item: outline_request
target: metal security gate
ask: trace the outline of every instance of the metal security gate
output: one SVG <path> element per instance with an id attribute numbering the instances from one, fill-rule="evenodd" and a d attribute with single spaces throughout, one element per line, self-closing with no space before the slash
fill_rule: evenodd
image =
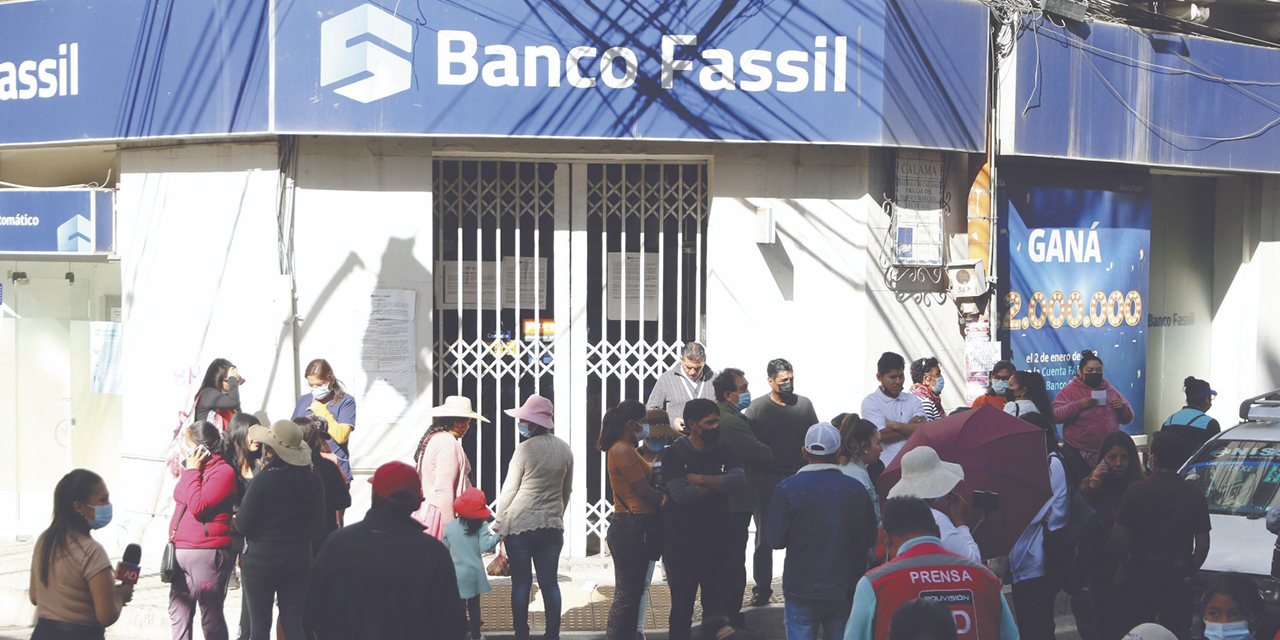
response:
<path id="1" fill-rule="evenodd" d="M 434 174 L 436 231 L 435 264 L 436 402 L 452 394 L 467 395 L 494 424 L 472 430 L 463 443 L 475 466 L 475 480 L 494 504 L 518 437 L 513 420 L 502 413 L 537 392 L 556 404 L 556 434 L 570 443 L 575 453 L 574 490 L 566 523 L 569 554 L 598 553 L 612 507 L 602 455 L 594 449 L 602 414 L 625 397 L 645 400 L 658 375 L 675 365 L 682 342 L 702 338 L 704 306 L 707 167 L 703 164 L 613 164 L 436 160 Z"/>

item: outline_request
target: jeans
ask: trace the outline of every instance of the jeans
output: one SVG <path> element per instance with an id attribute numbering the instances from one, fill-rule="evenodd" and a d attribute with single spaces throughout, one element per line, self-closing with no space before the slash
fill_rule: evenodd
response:
<path id="1" fill-rule="evenodd" d="M 1014 582 L 1012 586 L 1012 594 L 1017 626 L 1021 640 L 1055 640 L 1054 606 L 1055 599 L 1059 589 L 1057 583 L 1047 575 Z"/>
<path id="2" fill-rule="evenodd" d="M 730 534 L 725 543 L 729 557 L 727 566 L 730 573 L 730 581 L 728 587 L 731 591 L 725 594 L 726 599 L 724 612 L 732 626 L 739 627 L 744 626 L 744 617 L 741 612 L 743 596 L 747 582 L 747 568 L 744 560 L 749 536 L 749 527 L 753 514 L 750 512 L 730 513 Z"/>
<path id="3" fill-rule="evenodd" d="M 712 545 L 695 544 L 692 536 L 687 540 L 681 540 L 679 548 L 669 544 L 664 559 L 671 598 L 671 608 L 669 620 L 669 640 L 689 640 L 691 636 L 692 616 L 700 587 L 704 620 L 715 615 L 727 615 L 728 595 L 732 590 L 727 550 L 720 540 L 711 538 Z M 736 599 L 741 602 L 740 591 Z"/>
<path id="4" fill-rule="evenodd" d="M 607 534 L 607 539 L 614 567 L 616 589 L 608 617 L 605 637 L 610 640 L 623 640 L 633 638 L 640 614 L 640 604 L 645 588 L 644 579 L 649 563 L 641 531 L 635 523 L 636 516 L 628 513 L 615 513 Z"/>
<path id="5" fill-rule="evenodd" d="M 754 512 L 754 517 L 756 528 L 753 561 L 753 579 L 755 583 L 753 593 L 758 597 L 768 597 L 772 594 L 773 566 L 773 550 L 768 542 L 766 531 L 770 505 L 775 488 L 785 478 L 779 477 L 758 477 L 756 486 L 757 500 Z"/>
<path id="6" fill-rule="evenodd" d="M 228 628 L 223 609 L 229 578 L 234 566 L 233 553 L 229 547 L 218 549 L 177 549 L 175 554 L 178 567 L 182 569 L 182 578 L 170 585 L 169 608 L 173 640 L 191 640 L 193 622 L 197 605 L 200 607 L 202 634 L 206 640 L 228 640 Z"/>
<path id="7" fill-rule="evenodd" d="M 639 614 L 637 618 L 636 632 L 638 636 L 642 635 L 645 629 L 646 617 L 649 607 L 649 593 L 653 575 L 656 565 L 656 561 L 649 561 L 644 580 L 644 586 L 639 605 Z"/>
<path id="8" fill-rule="evenodd" d="M 516 640 L 528 640 L 530 633 L 528 618 L 528 608 L 533 579 L 531 568 L 536 570 L 538 584 L 544 604 L 546 620 L 545 640 L 555 640 L 559 638 L 561 623 L 561 593 L 557 582 L 558 561 L 563 545 L 563 529 L 537 529 L 507 536 L 504 540 L 512 582 L 511 594 L 513 622 Z"/>
<path id="9" fill-rule="evenodd" d="M 309 542 L 303 541 L 294 545 L 272 544 L 270 549 L 264 549 L 251 543 L 244 557 L 242 568 L 242 596 L 247 601 L 251 626 L 251 640 L 267 640 L 271 637 L 273 618 L 273 600 L 278 602 L 281 629 L 287 638 L 305 638 L 303 616 L 311 566 L 311 550 Z"/>
<path id="10" fill-rule="evenodd" d="M 785 602 L 785 623 L 787 640 L 841 640 L 844 636 L 846 627 L 851 611 L 852 601 L 842 602 L 807 599 L 787 595 Z"/>

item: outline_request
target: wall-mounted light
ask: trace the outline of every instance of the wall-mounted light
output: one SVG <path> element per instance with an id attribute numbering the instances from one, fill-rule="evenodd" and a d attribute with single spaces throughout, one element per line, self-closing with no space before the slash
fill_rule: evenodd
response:
<path id="1" fill-rule="evenodd" d="M 11 278 L 13 283 L 21 285 L 25 285 L 29 283 L 29 279 L 26 272 L 11 272 Z"/>
<path id="2" fill-rule="evenodd" d="M 70 271 L 66 272 L 64 277 L 67 280 L 69 285 L 74 285 L 75 281 L 75 276 L 74 272 Z"/>

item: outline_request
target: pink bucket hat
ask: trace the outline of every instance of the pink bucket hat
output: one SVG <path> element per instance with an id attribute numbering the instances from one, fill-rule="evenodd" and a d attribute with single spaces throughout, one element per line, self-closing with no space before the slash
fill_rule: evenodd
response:
<path id="1" fill-rule="evenodd" d="M 553 416 L 554 412 L 553 405 L 551 401 L 539 395 L 531 395 L 520 408 L 505 410 L 506 414 L 518 420 L 544 427 L 549 430 L 554 430 Z"/>

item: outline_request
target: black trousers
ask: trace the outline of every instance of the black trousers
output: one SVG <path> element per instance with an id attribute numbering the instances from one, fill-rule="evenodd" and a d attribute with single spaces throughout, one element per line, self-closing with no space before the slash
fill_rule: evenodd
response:
<path id="1" fill-rule="evenodd" d="M 481 635 L 481 628 L 483 625 L 480 595 L 473 598 L 466 599 L 466 609 L 468 620 L 468 625 L 471 636 L 471 640 L 478 640 Z"/>
<path id="2" fill-rule="evenodd" d="M 669 640 L 689 640 L 691 636 L 692 619 L 695 603 L 700 588 L 703 613 L 703 619 L 716 615 L 727 615 L 727 604 L 732 589 L 727 550 L 719 535 L 707 538 L 717 544 L 686 546 L 673 553 L 670 546 L 664 558 L 672 604 L 669 621 Z M 681 539 L 681 545 L 687 545 L 692 536 L 686 536 Z"/>
<path id="3" fill-rule="evenodd" d="M 757 480 L 757 502 L 754 514 L 756 533 L 753 561 L 753 579 L 755 583 L 753 590 L 754 595 L 767 597 L 772 594 L 773 566 L 773 551 L 768 542 L 766 531 L 766 525 L 769 515 L 769 508 L 775 488 L 785 478 L 761 476 Z"/>
<path id="4" fill-rule="evenodd" d="M 1012 589 L 1016 622 L 1021 640 L 1053 640 L 1055 636 L 1054 604 L 1059 588 L 1056 581 L 1046 575 L 1034 578 L 1013 582 Z"/>
<path id="5" fill-rule="evenodd" d="M 1192 599 L 1188 568 L 1171 563 L 1156 563 L 1131 566 L 1122 591 L 1124 603 L 1122 625 L 1128 629 L 1146 622 L 1155 622 L 1167 628 L 1181 640 L 1187 640 L 1191 637 Z"/>
<path id="6" fill-rule="evenodd" d="M 105 633 L 105 628 L 98 625 L 85 625 L 62 622 L 43 618 L 39 618 L 31 636 L 31 640 L 103 640 Z"/>
<path id="7" fill-rule="evenodd" d="M 269 640 L 272 632 L 273 614 L 273 604 L 278 601 L 281 628 L 286 638 L 305 638 L 303 616 L 311 566 L 311 547 L 304 541 L 292 546 L 272 545 L 272 549 L 263 549 L 251 542 L 243 560 L 242 571 L 242 597 L 246 600 L 251 626 L 251 640 Z"/>
<path id="8" fill-rule="evenodd" d="M 644 591 L 649 559 L 645 549 L 643 537 L 635 523 L 635 516 L 628 513 L 616 513 L 606 534 L 615 573 L 615 593 L 607 620 L 606 635 L 607 640 L 629 640 L 635 637 L 640 613 L 639 604 Z"/>
<path id="9" fill-rule="evenodd" d="M 747 580 L 747 569 L 744 561 L 749 535 L 749 526 L 754 513 L 748 512 L 730 513 L 730 534 L 725 543 L 729 556 L 726 561 L 731 580 L 726 596 L 725 613 L 729 618 L 730 624 L 736 627 L 744 626 L 744 617 L 741 612 Z"/>

